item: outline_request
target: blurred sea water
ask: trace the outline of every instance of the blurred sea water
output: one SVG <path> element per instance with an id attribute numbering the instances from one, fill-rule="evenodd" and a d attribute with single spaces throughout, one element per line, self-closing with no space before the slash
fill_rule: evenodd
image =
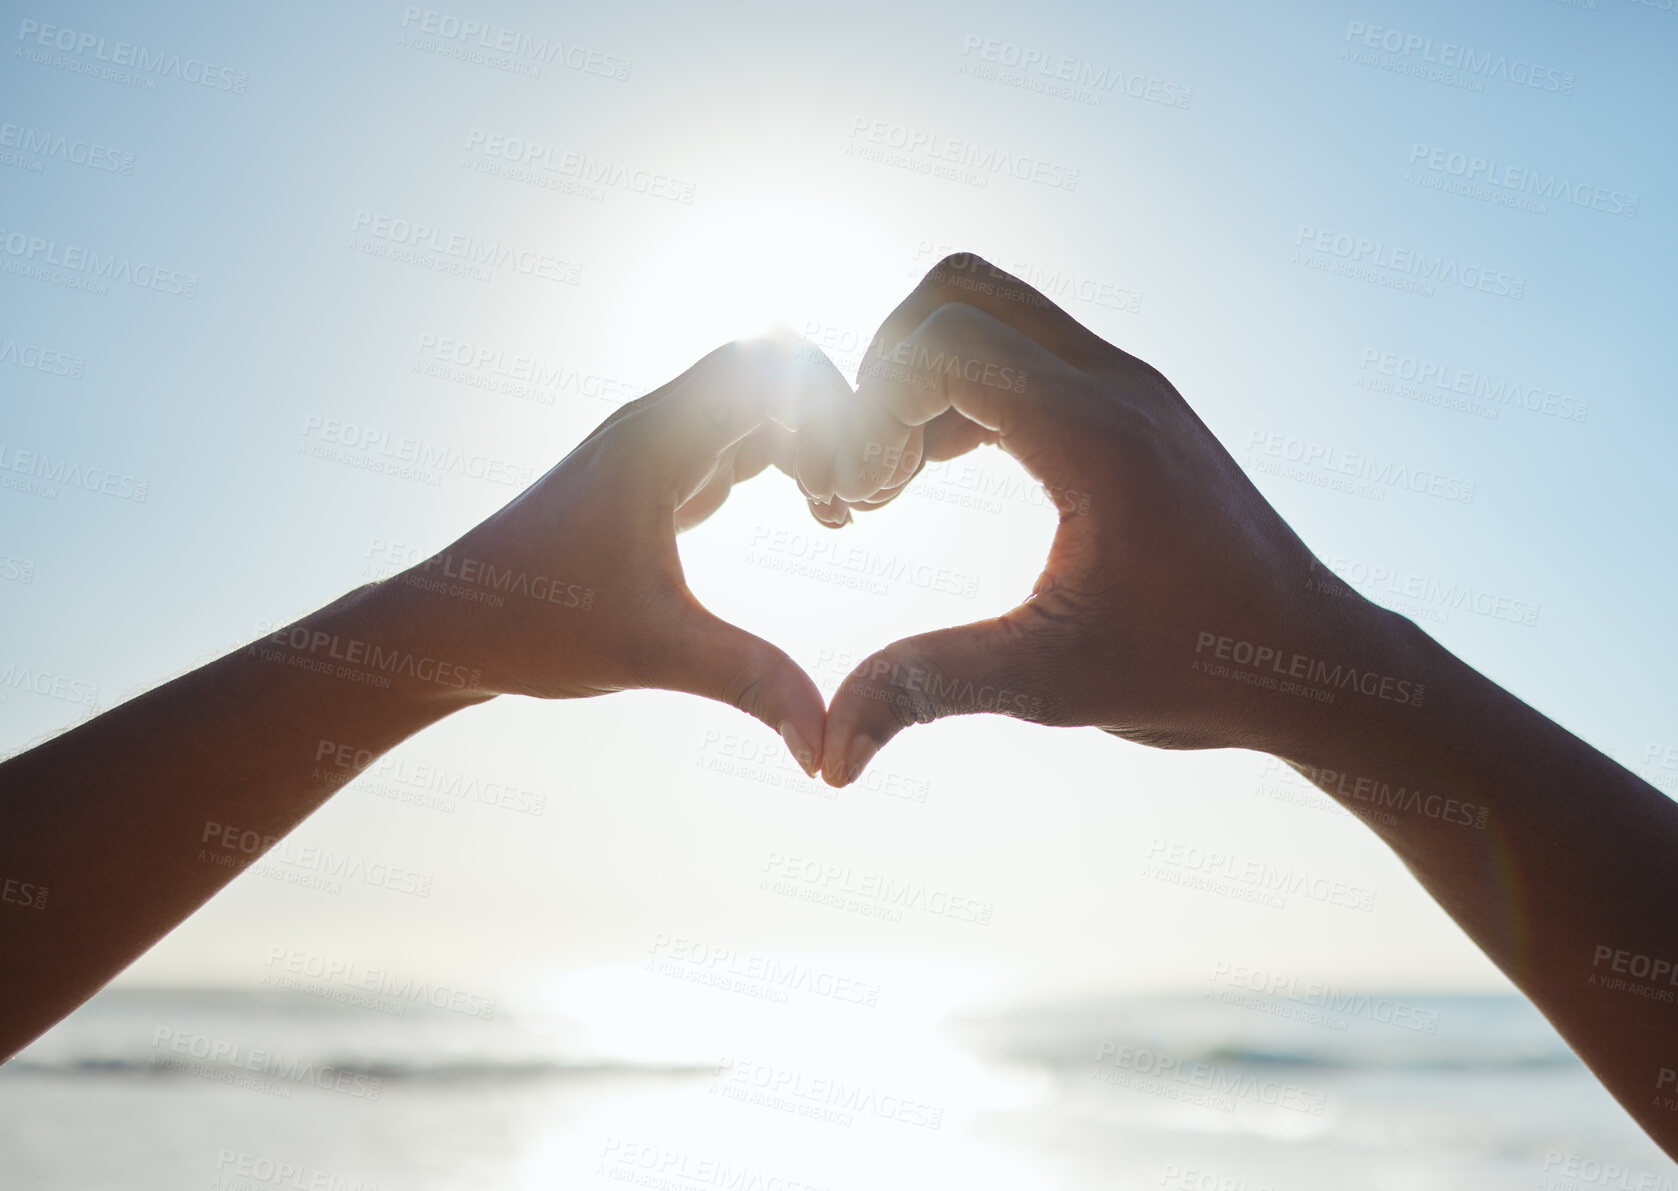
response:
<path id="1" fill-rule="evenodd" d="M 1387 997 L 1338 994 L 1309 1003 L 1225 988 L 1201 997 L 1103 999 L 961 1020 L 874 1047 L 851 1038 L 798 1037 L 701 1060 L 688 1053 L 663 1062 L 605 1054 L 564 1018 L 524 1018 L 493 1007 L 350 1003 L 297 993 L 108 989 L 0 1070 L 0 1186 L 38 1191 L 138 1188 L 180 1191 L 381 1191 L 389 1189 L 654 1187 L 680 1191 L 837 1191 L 842 1188 L 1179 1188 L 1206 1191 L 1433 1188 L 1676 1191 L 1678 1172 L 1614 1103 L 1528 1003 L 1513 997 Z"/>

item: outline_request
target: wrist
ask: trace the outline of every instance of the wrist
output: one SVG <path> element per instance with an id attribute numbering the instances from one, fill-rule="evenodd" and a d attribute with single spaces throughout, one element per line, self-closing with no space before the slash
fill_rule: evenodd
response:
<path id="1" fill-rule="evenodd" d="M 281 650 L 287 663 L 295 669 L 341 680 L 386 701 L 413 709 L 424 718 L 435 718 L 494 697 L 481 686 L 482 669 L 451 641 L 430 602 L 399 582 L 400 576 L 360 587 L 268 638 L 264 645 Z"/>
<path id="2" fill-rule="evenodd" d="M 1427 739 L 1436 745 L 1447 737 L 1456 675 L 1462 664 L 1409 618 L 1360 597 L 1337 620 L 1330 644 L 1320 647 L 1324 656 L 1309 668 L 1317 698 L 1307 702 L 1308 709 L 1269 752 L 1306 769 L 1342 772 L 1369 769 L 1389 770 L 1415 756 L 1414 744 Z M 1335 697 L 1321 702 L 1323 691 Z"/>

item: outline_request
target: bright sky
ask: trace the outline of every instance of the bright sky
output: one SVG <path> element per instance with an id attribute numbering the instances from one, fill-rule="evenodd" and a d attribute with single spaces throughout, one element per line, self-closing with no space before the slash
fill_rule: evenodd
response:
<path id="1" fill-rule="evenodd" d="M 664 382 L 718 343 L 780 322 L 827 348 L 849 373 L 878 321 L 945 250 L 973 249 L 1037 282 L 1083 323 L 1164 369 L 1318 554 L 1389 603 L 1403 590 L 1471 592 L 1467 605 L 1400 604 L 1456 652 L 1628 766 L 1674 764 L 1672 452 L 1678 16 L 1650 2 L 1215 4 L 729 6 L 726 14 L 594 6 L 203 6 L 158 19 L 117 3 L 12 9 L 0 104 L 0 493 L 0 743 L 15 749 L 114 703 L 436 550 L 514 495 L 511 487 L 449 472 L 433 484 L 374 473 L 346 427 L 441 445 L 540 474 L 621 400 Z M 289 843 L 428 875 L 426 898 L 350 882 L 334 894 L 250 873 L 130 970 L 126 982 L 259 985 L 280 949 L 423 975 L 509 999 L 557 997 L 606 1021 L 651 1021 L 672 990 L 642 971 L 649 958 L 691 945 L 819 963 L 919 1012 L 1106 991 L 1200 989 L 1220 962 L 1382 989 L 1494 989 L 1503 981 L 1365 829 L 1247 754 L 1160 755 L 1101 736 L 975 716 L 905 733 L 876 760 L 872 784 L 835 793 L 796 775 L 771 734 L 727 707 L 656 692 L 562 705 L 504 700 L 426 732 L 319 812 Z M 897 635 L 999 612 L 1027 593 L 1054 523 L 1011 460 L 984 453 L 922 477 L 915 492 L 836 539 L 819 535 L 783 477 L 756 479 L 681 545 L 692 586 L 715 610 L 782 644 L 831 693 L 849 664 Z M 1155 841 L 1237 853 L 1372 888 L 1371 913 L 1297 900 L 1280 910 L 1177 887 L 1143 874 Z M 775 857 L 879 874 L 992 906 L 988 925 L 912 911 L 899 923 L 798 901 L 759 886 Z M 1326 468 L 1274 475 L 1305 451 L 1430 472 L 1471 503 L 1377 484 L 1363 495 L 1325 488 Z M 972 596 L 900 582 L 857 591 L 824 549 L 957 572 Z M 62 483 L 31 491 L 18 453 L 122 476 L 114 495 Z M 40 278 L 42 268 L 92 284 L 90 253 L 128 263 L 102 294 Z M 468 238 L 527 265 L 450 273 Z"/>

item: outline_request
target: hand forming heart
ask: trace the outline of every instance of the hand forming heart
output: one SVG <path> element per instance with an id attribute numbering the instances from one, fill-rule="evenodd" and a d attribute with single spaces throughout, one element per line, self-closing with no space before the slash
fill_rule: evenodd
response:
<path id="1" fill-rule="evenodd" d="M 824 355 L 783 338 L 734 343 L 715 351 L 669 384 L 622 408 L 525 493 L 444 551 L 398 579 L 422 600 L 433 576 L 471 570 L 513 596 L 448 618 L 449 649 L 479 661 L 475 691 L 566 698 L 655 686 L 728 701 L 779 731 L 802 766 L 837 786 L 854 780 L 878 749 L 907 724 L 989 710 L 1051 725 L 1092 725 L 1146 744 L 1180 748 L 1243 746 L 1287 753 L 1328 728 L 1332 711 L 1284 705 L 1270 691 L 1209 679 L 1201 668 L 1227 642 L 1278 643 L 1307 656 L 1357 654 L 1360 599 L 1320 600 L 1303 615 L 1298 595 L 1306 577 L 1327 575 L 1160 372 L 1091 334 L 1032 288 L 974 256 L 943 260 L 880 327 L 852 390 Z M 825 709 L 814 683 L 781 649 L 707 612 L 685 585 L 673 537 L 715 511 L 734 484 L 773 463 L 796 479 L 820 522 L 834 528 L 895 498 L 928 460 L 949 459 L 982 443 L 998 443 L 1044 485 L 1063 513 L 1047 564 L 1027 600 L 1004 616 L 895 641 L 858 666 Z M 591 612 L 529 594 L 589 587 Z"/>
<path id="2" fill-rule="evenodd" d="M 461 707 L 507 692 L 566 699 L 643 686 L 689 691 L 732 703 L 779 731 L 806 769 L 842 786 L 902 727 L 948 715 L 991 710 L 1050 725 L 1092 725 L 1139 742 L 1171 748 L 1242 747 L 1277 754 L 1357 813 L 1365 791 L 1397 785 L 1416 802 L 1371 823 L 1447 911 L 1536 1003 L 1642 1124 L 1678 1154 L 1670 1113 L 1648 1090 L 1673 1074 L 1656 1056 L 1678 1048 L 1666 1006 L 1654 1000 L 1609 1004 L 1586 979 L 1596 955 L 1674 955 L 1669 866 L 1678 835 L 1670 800 L 1452 657 L 1407 620 L 1365 600 L 1320 566 L 1159 371 L 1092 335 L 1034 290 L 972 256 L 945 259 L 884 322 L 851 388 L 825 358 L 781 339 L 730 344 L 610 418 L 530 488 L 444 551 L 409 571 L 350 593 L 274 635 L 181 676 L 0 764 L 0 871 L 11 885 L 52 892 L 50 912 L 9 912 L 1 960 L 0 1058 L 15 1052 L 148 948 L 382 754 Z M 826 709 L 813 682 L 781 649 L 706 612 L 684 582 L 674 535 L 716 510 L 733 484 L 773 463 L 796 478 L 818 519 L 834 528 L 895 498 L 928 459 L 947 459 L 988 441 L 1043 483 L 1062 513 L 1046 566 L 1026 601 L 1003 616 L 893 641 L 850 673 Z M 1337 883 L 1312 878 L 1309 887 L 1333 899 Z"/>

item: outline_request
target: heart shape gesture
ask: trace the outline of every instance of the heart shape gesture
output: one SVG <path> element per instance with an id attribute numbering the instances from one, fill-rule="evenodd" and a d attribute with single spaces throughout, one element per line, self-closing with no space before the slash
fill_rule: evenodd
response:
<path id="1" fill-rule="evenodd" d="M 1676 1153 L 1678 1130 L 1662 1097 L 1678 1042 L 1668 1007 L 1653 999 L 1606 1000 L 1591 984 L 1597 961 L 1678 954 L 1670 907 L 1678 815 L 1667 798 L 1459 662 L 1404 619 L 1365 600 L 1320 565 L 1159 371 L 1093 335 L 1028 286 L 971 256 L 943 260 L 881 326 L 852 390 L 825 357 L 779 339 L 730 344 L 609 418 L 533 486 L 436 556 L 0 763 L 0 870 L 12 905 L 1 945 L 0 1058 L 13 1053 L 137 957 L 381 754 L 448 713 L 503 693 L 573 699 L 641 686 L 684 690 L 732 703 L 778 731 L 807 771 L 843 786 L 903 727 L 947 715 L 991 710 L 1050 725 L 1093 725 L 1135 741 L 1168 748 L 1240 747 L 1277 754 L 1355 811 L 1364 790 L 1383 782 L 1429 791 L 1372 825 L 1444 907 L 1537 1004 L 1634 1116 Z M 819 521 L 834 527 L 891 501 L 929 459 L 948 459 L 983 442 L 997 443 L 1044 485 L 1062 513 L 1046 566 L 1025 601 L 1002 616 L 886 644 L 845 679 L 826 709 L 814 683 L 781 649 L 708 613 L 685 585 L 674 536 L 718 508 L 734 483 L 773 464 L 797 479 Z"/>
<path id="2" fill-rule="evenodd" d="M 824 355 L 785 338 L 737 342 L 715 351 L 670 383 L 619 410 L 525 493 L 438 555 L 392 581 L 413 595 L 412 619 L 455 654 L 476 660 L 471 693 L 570 698 L 648 686 L 691 692 L 734 704 L 780 733 L 803 768 L 838 786 L 854 780 L 878 749 L 904 726 L 945 716 L 991 710 L 1050 725 L 1093 725 L 1143 743 L 1180 748 L 1243 746 L 1280 752 L 1332 727 L 1332 709 L 1314 721 L 1267 690 L 1208 680 L 1196 663 L 1208 641 L 1282 642 L 1308 657 L 1344 653 L 1344 626 L 1332 615 L 1299 613 L 1301 577 L 1326 573 L 1159 371 L 1095 336 L 1030 287 L 971 255 L 943 260 L 887 319 L 871 343 L 854 392 Z M 720 506 L 732 485 L 774 464 L 797 480 L 819 522 L 835 528 L 894 499 L 929 460 L 949 459 L 982 443 L 997 443 L 1043 484 L 1063 513 L 1046 566 L 1028 598 L 1005 616 L 898 640 L 869 657 L 842 685 L 828 709 L 810 678 L 778 647 L 709 613 L 685 585 L 673 538 Z M 439 577 L 473 574 L 508 597 L 494 604 L 436 599 Z M 589 609 L 530 596 L 559 588 L 589 592 Z"/>
<path id="3" fill-rule="evenodd" d="M 1333 731 L 1332 713 L 1313 717 L 1268 689 L 1210 680 L 1196 662 L 1217 652 L 1220 642 L 1283 642 L 1305 656 L 1345 656 L 1352 600 L 1320 599 L 1302 610 L 1299 596 L 1307 575 L 1337 585 L 1161 373 L 1089 332 L 1037 291 L 973 255 L 942 260 L 880 327 L 858 376 L 858 404 L 909 429 L 867 452 L 894 466 L 877 493 L 858 502 L 872 508 L 900 492 L 905 469 L 892 444 L 916 465 L 995 441 L 1041 483 L 1062 514 L 1046 565 L 1028 598 L 1004 616 L 898 640 L 868 658 L 842 683 L 828 712 L 823 776 L 833 785 L 853 781 L 881 745 L 910 723 L 988 710 L 1054 726 L 1094 726 L 1135 741 L 1170 748 L 1248 747 L 1296 755 L 1316 734 Z"/>

